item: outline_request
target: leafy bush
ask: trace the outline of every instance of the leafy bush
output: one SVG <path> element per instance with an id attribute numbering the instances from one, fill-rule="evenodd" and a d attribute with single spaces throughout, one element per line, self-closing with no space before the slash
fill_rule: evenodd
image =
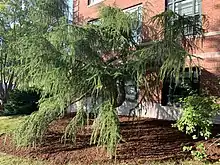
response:
<path id="1" fill-rule="evenodd" d="M 210 97 L 206 97 L 195 95 L 191 96 L 189 96 L 182 100 L 183 105 L 182 114 L 180 118 L 174 126 L 175 126 L 181 131 L 191 135 L 195 139 L 199 137 L 205 137 L 206 139 L 210 137 L 211 133 L 211 128 L 213 124 L 213 119 L 217 114 L 220 109 L 220 105 L 216 103 L 215 102 L 214 98 Z"/>
<path id="2" fill-rule="evenodd" d="M 196 150 L 195 151 L 191 151 L 192 156 L 194 156 L 194 158 L 201 161 L 202 160 L 206 159 L 207 158 L 206 149 L 203 143 L 201 143 L 196 146 Z"/>
<path id="3" fill-rule="evenodd" d="M 4 108 L 3 113 L 5 115 L 11 115 L 26 114 L 28 115 L 32 113 L 33 112 L 38 110 L 38 101 L 40 98 L 40 94 L 39 90 L 30 89 L 25 91 L 23 90 L 14 90 L 10 93 L 8 101 L 4 104 Z"/>
<path id="4" fill-rule="evenodd" d="M 201 161 L 206 159 L 207 158 L 206 149 L 203 143 L 199 143 L 201 144 L 198 144 L 195 148 L 194 150 L 192 146 L 185 146 L 183 147 L 183 151 L 190 151 L 192 156 L 195 158 L 193 159 L 199 160 Z"/>

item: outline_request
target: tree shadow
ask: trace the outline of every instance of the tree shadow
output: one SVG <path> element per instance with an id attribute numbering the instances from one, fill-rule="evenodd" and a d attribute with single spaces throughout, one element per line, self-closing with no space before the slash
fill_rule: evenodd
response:
<path id="1" fill-rule="evenodd" d="M 148 119 L 144 119 L 137 121 L 125 121 L 121 122 L 120 126 L 121 128 L 122 140 L 118 147 L 117 152 L 117 160 L 122 161 L 134 160 L 143 159 L 156 160 L 171 159 L 180 159 L 187 156 L 189 154 L 182 152 L 182 146 L 192 142 L 192 139 L 171 126 L 174 122 L 162 120 Z M 91 147 L 90 142 L 91 130 L 78 135 L 76 143 L 74 146 L 70 141 L 67 141 L 65 145 L 60 143 L 60 140 L 63 135 L 62 130 L 60 133 L 55 129 L 48 132 L 42 146 L 32 150 L 30 154 L 35 155 L 45 155 L 50 156 L 59 154 L 64 155 L 66 160 L 67 159 L 71 160 L 75 157 L 73 156 L 66 157 L 66 156 L 77 152 L 81 153 L 82 151 L 86 152 L 82 155 L 89 154 L 87 152 L 91 150 L 97 150 L 98 148 L 93 145 Z M 105 151 L 106 156 L 102 158 L 107 160 L 107 154 Z"/>
<path id="2" fill-rule="evenodd" d="M 121 131 L 123 138 L 123 143 L 120 144 L 118 148 L 118 153 L 117 158 L 120 159 L 148 159 L 161 160 L 171 158 L 179 159 L 188 155 L 182 151 L 182 146 L 193 141 L 189 136 L 187 136 L 180 132 L 176 129 L 171 127 L 171 125 L 174 122 L 162 120 L 156 120 L 150 119 L 152 120 L 147 120 L 139 121 L 135 123 L 122 123 L 121 127 Z"/>
<path id="3" fill-rule="evenodd" d="M 210 72 L 205 69 L 203 69 L 201 73 L 201 88 L 202 92 L 204 92 L 206 94 L 214 96 L 220 96 L 220 77 L 215 74 L 214 74 Z M 218 69 L 220 73 L 220 68 L 218 68 Z"/>

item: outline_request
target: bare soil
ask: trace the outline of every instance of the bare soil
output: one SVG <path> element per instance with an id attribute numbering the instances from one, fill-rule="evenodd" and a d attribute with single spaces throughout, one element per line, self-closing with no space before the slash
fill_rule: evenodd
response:
<path id="1" fill-rule="evenodd" d="M 117 156 L 116 158 L 117 162 L 124 163 L 135 164 L 151 160 L 165 160 L 170 159 L 175 160 L 184 159 L 189 157 L 189 153 L 183 152 L 182 147 L 186 145 L 194 145 L 196 142 L 186 135 L 180 132 L 175 128 L 172 127 L 173 122 L 146 118 L 132 121 L 126 117 L 121 117 L 120 120 L 121 133 L 123 138 L 117 149 Z M 77 137 L 77 141 L 75 145 L 68 141 L 66 144 L 60 143 L 66 126 L 71 119 L 70 116 L 56 121 L 51 124 L 45 137 L 45 139 L 42 145 L 35 148 L 17 148 L 12 143 L 10 139 L 3 136 L 0 137 L 0 152 L 2 152 L 18 156 L 51 161 L 55 164 L 64 164 L 68 162 L 72 162 L 76 164 L 87 164 L 98 163 L 102 164 L 106 162 L 114 162 L 114 160 L 110 160 L 105 150 L 90 144 L 91 127 L 89 124 L 85 130 L 79 133 Z M 220 159 L 220 148 L 216 143 L 208 149 L 209 158 L 215 160 Z M 209 141 L 205 141 L 205 146 L 209 146 L 217 139 L 213 139 Z M 217 134 L 220 130 L 216 125 L 213 133 Z"/>

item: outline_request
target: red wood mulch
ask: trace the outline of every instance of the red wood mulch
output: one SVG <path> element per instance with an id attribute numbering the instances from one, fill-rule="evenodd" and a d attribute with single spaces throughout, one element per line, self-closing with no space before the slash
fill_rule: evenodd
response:
<path id="1" fill-rule="evenodd" d="M 182 147 L 185 145 L 193 144 L 195 143 L 190 137 L 185 135 L 174 128 L 170 125 L 174 122 L 169 121 L 150 119 L 142 119 L 138 121 L 128 121 L 126 117 L 121 117 L 121 131 L 123 138 L 122 142 L 119 145 L 117 151 L 117 162 L 127 162 L 135 164 L 138 162 L 143 162 L 147 160 L 152 160 L 183 159 L 190 156 L 182 151 Z M 111 162 L 108 157 L 106 153 L 103 149 L 99 149 L 95 146 L 89 146 L 90 140 L 91 130 L 91 126 L 87 126 L 87 129 L 79 134 L 77 138 L 77 142 L 75 146 L 68 142 L 65 145 L 61 143 L 61 138 L 63 135 L 64 130 L 66 126 L 70 120 L 70 118 L 65 118 L 59 120 L 52 123 L 45 138 L 43 145 L 41 147 L 31 148 L 16 149 L 12 144 L 9 137 L 3 145 L 5 138 L 4 136 L 0 137 L 0 152 L 4 152 L 10 154 L 23 157 L 29 157 L 39 159 L 48 160 L 56 164 L 62 164 L 66 163 L 70 161 L 79 164 L 85 164 L 98 163 Z M 215 155 L 215 158 L 220 157 Z M 214 150 L 216 151 L 216 147 Z"/>

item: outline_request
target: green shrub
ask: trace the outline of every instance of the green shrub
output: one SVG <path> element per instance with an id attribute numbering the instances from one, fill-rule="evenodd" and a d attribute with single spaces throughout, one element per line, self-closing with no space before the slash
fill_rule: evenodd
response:
<path id="1" fill-rule="evenodd" d="M 207 156 L 206 151 L 206 149 L 203 143 L 199 143 L 201 144 L 196 145 L 195 149 L 191 146 L 185 146 L 183 147 L 183 151 L 190 151 L 191 155 L 195 158 L 194 159 L 201 161 L 202 161 L 206 160 Z"/>
<path id="2" fill-rule="evenodd" d="M 183 106 L 182 111 L 182 115 L 174 126 L 175 126 L 181 131 L 186 133 L 187 134 L 191 135 L 195 139 L 199 137 L 205 137 L 205 139 L 209 138 L 211 134 L 211 128 L 213 124 L 213 118 L 217 115 L 220 108 L 219 104 L 215 103 L 215 102 L 214 98 L 210 97 L 206 97 L 195 95 L 191 96 L 189 96 L 182 100 Z"/>
<path id="3" fill-rule="evenodd" d="M 30 89 L 25 91 L 23 90 L 14 90 L 10 93 L 8 101 L 4 104 L 4 108 L 3 113 L 5 115 L 15 115 L 26 114 L 28 115 L 32 113 L 33 112 L 38 110 L 38 101 L 40 98 L 40 94 L 39 90 Z"/>

